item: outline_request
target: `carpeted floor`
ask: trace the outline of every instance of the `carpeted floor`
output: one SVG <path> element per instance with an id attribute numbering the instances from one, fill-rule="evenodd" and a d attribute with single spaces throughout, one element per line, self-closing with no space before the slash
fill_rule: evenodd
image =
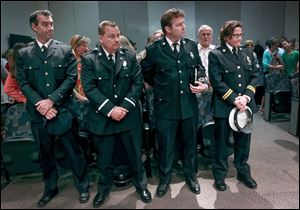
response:
<path id="1" fill-rule="evenodd" d="M 258 189 L 249 189 L 236 179 L 236 172 L 233 166 L 233 156 L 229 156 L 229 162 L 230 168 L 227 177 L 225 181 L 228 187 L 225 192 L 216 191 L 213 186 L 213 179 L 211 171 L 211 160 L 203 158 L 199 154 L 199 172 L 198 179 L 201 186 L 201 193 L 198 195 L 191 193 L 185 184 L 179 164 L 174 168 L 174 173 L 170 187 L 171 189 L 164 198 L 158 198 L 155 193 L 158 182 L 156 161 L 152 157 L 152 177 L 148 179 L 148 187 L 153 197 L 153 201 L 149 204 L 145 204 L 139 200 L 139 197 L 134 188 L 130 185 L 126 187 L 113 187 L 105 203 L 99 208 L 108 209 L 208 209 L 299 209 L 299 138 L 287 133 L 289 122 L 265 122 L 259 113 L 254 116 L 254 130 L 252 134 L 252 139 L 249 163 L 251 165 L 252 173 L 258 184 Z M 11 181 L 1 192 L 1 209 L 28 209 L 37 208 L 36 203 L 42 194 L 43 186 L 40 173 L 11 177 Z M 92 208 L 92 201 L 97 191 L 96 185 L 98 173 L 96 168 L 91 167 L 89 173 L 92 181 L 91 186 L 91 197 L 88 203 L 82 205 L 78 201 L 78 194 L 74 187 L 72 177 L 70 172 L 62 172 L 59 181 L 59 194 L 44 208 L 55 209 L 73 209 Z"/>

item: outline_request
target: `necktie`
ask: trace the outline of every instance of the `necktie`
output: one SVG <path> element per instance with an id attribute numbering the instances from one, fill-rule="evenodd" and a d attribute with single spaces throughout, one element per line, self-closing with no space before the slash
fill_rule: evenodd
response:
<path id="1" fill-rule="evenodd" d="M 46 59 L 47 55 L 47 48 L 44 44 L 41 48 L 42 56 L 43 59 Z"/>
<path id="2" fill-rule="evenodd" d="M 108 60 L 109 65 L 114 69 L 115 65 L 113 58 L 113 56 L 114 55 L 110 54 L 107 56 L 109 57 Z"/>
<path id="3" fill-rule="evenodd" d="M 172 43 L 173 49 L 173 51 L 175 55 L 178 55 L 177 47 L 178 43 L 177 42 L 173 42 L 175 43 Z"/>
<path id="4" fill-rule="evenodd" d="M 42 53 L 46 53 L 47 48 L 44 44 L 41 48 Z"/>
<path id="5" fill-rule="evenodd" d="M 232 50 L 233 54 L 238 61 L 238 52 L 236 47 L 235 46 Z"/>

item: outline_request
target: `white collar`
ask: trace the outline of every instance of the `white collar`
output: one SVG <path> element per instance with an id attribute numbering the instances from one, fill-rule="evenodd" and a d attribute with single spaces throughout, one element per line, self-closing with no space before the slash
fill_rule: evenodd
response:
<path id="1" fill-rule="evenodd" d="M 172 44 L 175 43 L 177 43 L 179 47 L 180 45 L 180 39 L 176 42 L 172 42 L 166 35 L 166 39 L 171 48 L 172 48 Z M 177 47 L 177 49 L 178 49 L 178 48 Z"/>
<path id="2" fill-rule="evenodd" d="M 48 46 L 49 46 L 51 41 L 53 40 L 51 39 L 47 42 L 44 44 L 43 44 L 36 39 L 37 42 L 40 48 L 42 48 L 43 45 L 48 48 Z"/>
<path id="3" fill-rule="evenodd" d="M 108 53 L 103 46 L 101 46 L 105 53 L 108 59 L 109 57 L 109 55 L 112 54 L 114 56 L 112 57 L 115 61 L 115 53 Z"/>
<path id="4" fill-rule="evenodd" d="M 226 45 L 230 51 L 231 53 L 233 49 L 233 47 L 227 43 L 226 44 Z"/>
<path id="5" fill-rule="evenodd" d="M 215 47 L 215 45 L 210 44 L 209 47 L 205 48 L 199 43 L 198 42 L 199 49 L 206 50 L 213 50 Z"/>

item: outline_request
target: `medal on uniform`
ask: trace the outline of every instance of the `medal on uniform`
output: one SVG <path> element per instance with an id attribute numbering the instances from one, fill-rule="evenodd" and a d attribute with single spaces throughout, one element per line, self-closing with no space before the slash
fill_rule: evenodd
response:
<path id="1" fill-rule="evenodd" d="M 190 52 L 190 56 L 193 60 L 194 59 L 194 55 L 193 52 Z"/>
<path id="2" fill-rule="evenodd" d="M 247 63 L 250 65 L 251 65 L 251 58 L 250 60 L 249 56 L 246 56 Z"/>

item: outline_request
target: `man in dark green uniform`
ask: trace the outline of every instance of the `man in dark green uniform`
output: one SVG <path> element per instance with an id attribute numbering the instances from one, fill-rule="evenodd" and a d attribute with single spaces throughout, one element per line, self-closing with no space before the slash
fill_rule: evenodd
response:
<path id="1" fill-rule="evenodd" d="M 147 179 L 142 160 L 142 122 L 139 101 L 141 95 L 144 80 L 141 72 L 141 68 L 136 58 L 135 53 L 128 50 L 120 48 L 120 32 L 116 23 L 109 21 L 102 21 L 99 25 L 98 31 L 100 44 L 99 49 L 96 49 L 82 56 L 82 72 L 81 76 L 84 91 L 90 103 L 90 109 L 87 116 L 87 128 L 93 135 L 98 151 L 98 167 L 100 171 L 100 175 L 98 183 L 98 192 L 93 201 L 93 206 L 98 207 L 103 204 L 113 183 L 113 174 L 112 159 L 114 151 L 114 142 L 121 139 L 129 158 L 133 180 L 132 181 L 143 202 L 149 202 L 152 200 L 151 195 L 147 188 Z"/>
<path id="2" fill-rule="evenodd" d="M 46 10 L 40 10 L 32 13 L 30 17 L 30 26 L 36 34 L 36 40 L 20 50 L 17 56 L 17 80 L 27 100 L 26 108 L 31 118 L 31 125 L 33 136 L 39 145 L 41 161 L 45 186 L 44 193 L 38 203 L 38 207 L 43 207 L 58 193 L 57 184 L 58 174 L 55 156 L 55 141 L 58 136 L 63 145 L 65 153 L 69 159 L 74 176 L 75 184 L 80 194 L 79 202 L 83 203 L 87 202 L 89 198 L 89 183 L 86 163 L 82 151 L 75 143 L 78 136 L 76 121 L 77 105 L 72 93 L 77 77 L 76 60 L 70 47 L 62 43 L 52 39 L 54 31 L 52 15 L 50 11 Z"/>
<path id="3" fill-rule="evenodd" d="M 202 66 L 196 42 L 186 38 L 183 38 L 186 32 L 185 20 L 183 11 L 179 9 L 169 9 L 163 15 L 161 19 L 161 26 L 164 33 L 165 37 L 155 42 L 146 48 L 146 57 L 141 63 L 145 82 L 153 86 L 154 96 L 154 108 L 156 123 L 156 127 L 158 142 L 159 164 L 159 172 L 160 182 L 157 189 L 157 196 L 161 197 L 165 195 L 170 184 L 172 173 L 172 164 L 173 164 L 176 145 L 176 130 L 182 129 L 182 135 L 178 138 L 182 140 L 183 168 L 186 182 L 193 193 L 200 194 L 200 186 L 197 180 L 197 174 L 198 166 L 196 148 L 196 143 L 198 116 L 198 108 L 196 94 L 208 90 L 208 85 L 197 80 L 199 74 L 205 78 L 205 71 Z"/>
<path id="4" fill-rule="evenodd" d="M 221 46 L 210 52 L 209 57 L 209 77 L 213 89 L 212 106 L 212 113 L 215 123 L 215 147 L 213 168 L 212 168 L 215 181 L 215 186 L 218 191 L 226 191 L 226 185 L 224 181 L 228 170 L 228 159 L 225 142 L 227 142 L 230 135 L 231 129 L 228 119 L 231 111 L 234 107 L 241 111 L 245 111 L 248 107 L 252 110 L 252 114 L 257 113 L 257 107 L 255 103 L 254 96 L 259 74 L 259 66 L 253 54 L 252 50 L 240 47 L 243 35 L 242 30 L 242 24 L 237 21 L 226 21 L 220 32 L 220 36 Z M 254 188 L 258 185 L 252 178 L 250 172 L 250 167 L 247 163 L 249 155 L 250 147 L 251 134 L 240 132 L 233 130 L 234 144 L 234 164 L 237 170 L 237 178 L 250 188 Z"/>

